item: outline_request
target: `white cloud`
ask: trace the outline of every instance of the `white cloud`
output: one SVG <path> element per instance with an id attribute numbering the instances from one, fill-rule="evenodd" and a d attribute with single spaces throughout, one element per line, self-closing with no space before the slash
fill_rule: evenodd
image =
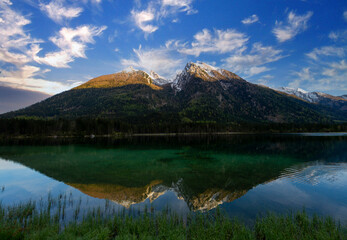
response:
<path id="1" fill-rule="evenodd" d="M 149 8 L 149 9 L 141 11 L 137 11 L 133 10 L 131 12 L 132 17 L 137 27 L 139 28 L 147 34 L 149 34 L 154 32 L 159 28 L 149 23 L 153 21 L 155 17 L 154 10 Z"/>
<path id="2" fill-rule="evenodd" d="M 342 41 L 347 41 L 347 30 L 342 30 L 338 31 L 334 31 L 330 32 L 329 36 L 328 37 L 332 40 L 337 42 L 339 41 L 344 42 Z"/>
<path id="3" fill-rule="evenodd" d="M 255 23 L 259 21 L 259 19 L 257 15 L 253 14 L 253 15 L 249 17 L 244 19 L 241 21 L 242 23 L 247 25 Z"/>
<path id="4" fill-rule="evenodd" d="M 102 1 L 103 0 L 79 0 L 81 1 L 85 4 L 88 4 L 86 3 L 90 2 L 95 5 L 99 5 Z"/>
<path id="5" fill-rule="evenodd" d="M 332 90 L 347 91 L 347 63 L 345 59 L 346 53 L 346 48 L 342 48 L 333 46 L 326 46 L 317 49 L 317 48 L 312 51 L 310 56 L 313 61 L 310 62 L 310 74 L 296 74 L 299 78 L 296 80 L 302 87 L 312 91 L 334 91 Z"/>
<path id="6" fill-rule="evenodd" d="M 30 24 L 30 20 L 24 16 L 17 12 L 11 9 L 12 2 L 8 1 L 0 1 L 0 60 L 1 61 L 16 65 L 16 66 L 28 63 L 32 59 L 27 55 L 29 50 L 27 46 L 30 44 L 37 43 L 41 42 L 41 40 L 34 39 L 23 29 L 26 25 Z"/>
<path id="7" fill-rule="evenodd" d="M 2 67 L 0 70 L 0 81 L 2 85 L 29 90 L 45 92 L 51 94 L 66 90 L 75 85 L 72 83 L 61 83 L 42 79 L 43 74 L 51 70 L 47 69 L 40 70 L 42 68 L 29 64 L 35 61 L 41 64 L 45 64 L 57 67 L 68 67 L 68 63 L 73 61 L 76 57 L 86 57 L 85 53 L 88 43 L 94 43 L 93 38 L 101 34 L 105 27 L 80 26 L 74 29 L 68 28 L 62 28 L 58 34 L 50 39 L 61 51 L 47 53 L 43 58 L 36 55 L 42 50 L 40 45 L 43 41 L 31 37 L 25 27 L 31 23 L 29 19 L 18 12 L 14 11 L 11 7 L 11 1 L 0 1 L 0 62 Z"/>
<path id="8" fill-rule="evenodd" d="M 346 60 L 342 60 L 338 62 L 334 62 L 329 64 L 331 68 L 332 67 L 334 69 L 343 71 L 347 71 L 347 65 Z"/>
<path id="9" fill-rule="evenodd" d="M 343 16 L 345 21 L 347 21 L 347 11 L 344 11 Z"/>
<path id="10" fill-rule="evenodd" d="M 87 43 L 94 43 L 94 37 L 100 35 L 106 28 L 106 26 L 99 27 L 84 25 L 85 26 L 80 26 L 74 29 L 70 28 L 63 28 L 59 31 L 58 35 L 50 38 L 50 40 L 61 50 L 54 52 L 47 53 L 43 58 L 37 55 L 42 49 L 37 45 L 32 45 L 33 58 L 37 63 L 44 64 L 59 68 L 65 68 L 69 67 L 68 63 L 72 62 L 76 58 L 86 58 L 85 52 L 87 47 Z"/>
<path id="11" fill-rule="evenodd" d="M 177 12 L 185 12 L 188 14 L 193 14 L 197 12 L 197 11 L 193 9 L 192 4 L 193 0 L 162 0 L 161 3 L 161 14 L 164 15 L 168 15 L 169 13 L 174 14 Z"/>
<path id="12" fill-rule="evenodd" d="M 183 43 L 179 41 L 172 40 L 166 41 L 166 47 L 170 49 L 175 49 L 180 53 L 197 57 L 203 53 L 216 54 L 226 54 L 230 55 L 221 59 L 223 68 L 232 70 L 236 73 L 245 75 L 249 77 L 271 70 L 270 68 L 265 65 L 279 60 L 284 57 L 282 54 L 282 50 L 278 50 L 271 46 L 264 46 L 260 43 L 254 43 L 249 51 L 247 46 L 249 39 L 249 37 L 243 33 L 237 31 L 233 29 L 220 30 L 216 29 L 212 32 L 207 29 L 204 29 L 193 36 L 195 40 L 191 43 Z"/>
<path id="13" fill-rule="evenodd" d="M 306 54 L 308 57 L 314 60 L 318 60 L 319 56 L 329 56 L 344 57 L 345 55 L 345 49 L 340 47 L 329 46 L 325 46 L 320 48 L 315 48 L 314 50 L 309 53 Z"/>
<path id="14" fill-rule="evenodd" d="M 174 77 L 174 73 L 184 65 L 183 58 L 174 58 L 170 49 L 163 47 L 155 49 L 151 49 L 143 50 L 141 46 L 137 49 L 133 49 L 135 54 L 135 58 L 129 59 L 122 59 L 121 64 L 125 67 L 133 66 L 133 67 L 142 69 L 148 72 L 152 70 L 165 77 L 170 78 Z"/>
<path id="15" fill-rule="evenodd" d="M 0 78 L 0 85 L 16 88 L 33 91 L 37 91 L 42 92 L 49 94 L 55 94 L 72 88 L 81 84 L 82 82 L 75 81 L 71 83 L 64 83 L 46 80 L 44 79 L 34 77 L 38 75 L 42 72 L 39 67 L 29 65 L 25 65 L 20 67 L 15 71 L 10 71 L 2 70 Z"/>
<path id="16" fill-rule="evenodd" d="M 83 9 L 79 7 L 65 7 L 65 1 L 63 0 L 54 0 L 47 4 L 40 3 L 40 8 L 49 18 L 58 23 L 62 23 L 65 19 L 67 20 L 78 17 L 82 13 Z"/>
<path id="17" fill-rule="evenodd" d="M 216 30 L 212 33 L 207 29 L 203 29 L 202 31 L 197 33 L 194 37 L 195 41 L 191 43 L 191 46 L 182 48 L 177 51 L 189 55 L 193 55 L 197 57 L 202 53 L 227 53 L 237 51 L 242 52 L 245 48 L 245 46 L 249 39 L 246 35 L 237 31 L 233 29 L 221 30 Z"/>
<path id="18" fill-rule="evenodd" d="M 306 30 L 307 28 L 308 22 L 311 17 L 312 17 L 313 13 L 314 12 L 310 11 L 303 15 L 296 15 L 292 10 L 288 15 L 286 23 L 276 21 L 276 25 L 274 29 L 273 28 L 273 32 L 279 42 L 282 42 L 287 41 L 293 38 L 300 33 Z"/>
<path id="19" fill-rule="evenodd" d="M 300 70 L 292 73 L 296 78 L 287 86 L 291 87 L 298 88 L 298 87 L 306 89 L 310 91 L 337 91 L 335 90 L 343 91 L 347 91 L 347 63 L 344 58 L 345 54 L 338 51 L 334 48 L 327 48 L 323 47 L 319 49 L 315 49 L 310 53 L 316 53 L 317 55 L 312 54 L 311 59 L 315 61 L 309 61 L 309 66 L 304 67 Z M 325 56 L 326 58 L 322 59 L 318 56 Z"/>
<path id="20" fill-rule="evenodd" d="M 284 57 L 281 50 L 276 49 L 271 46 L 264 46 L 260 43 L 254 43 L 251 50 L 248 54 L 243 54 L 243 51 L 239 54 L 234 54 L 227 58 L 222 61 L 224 62 L 223 66 L 228 69 L 231 69 L 237 73 L 241 73 L 246 75 L 249 77 L 270 70 L 268 67 L 262 66 L 266 64 L 277 61 Z"/>
<path id="21" fill-rule="evenodd" d="M 147 35 L 152 33 L 158 30 L 159 26 L 163 24 L 163 20 L 170 17 L 175 17 L 170 22 L 177 22 L 180 20 L 176 16 L 179 12 L 184 12 L 188 14 L 193 14 L 197 12 L 192 6 L 192 2 L 195 0 L 153 0 L 148 2 L 146 9 L 140 9 L 142 4 L 138 1 L 135 1 L 136 9 L 131 10 L 131 18 L 135 25 L 140 29 Z"/>
<path id="22" fill-rule="evenodd" d="M 186 11 L 191 8 L 191 6 L 192 0 L 162 0 L 162 6 L 166 6 L 177 7 L 182 8 L 182 11 Z"/>

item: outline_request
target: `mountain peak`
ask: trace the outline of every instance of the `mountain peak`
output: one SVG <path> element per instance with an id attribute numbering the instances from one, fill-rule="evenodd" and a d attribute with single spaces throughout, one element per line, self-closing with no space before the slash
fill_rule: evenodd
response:
<path id="1" fill-rule="evenodd" d="M 138 71 L 138 70 L 131 66 L 130 66 L 126 68 L 121 71 L 121 72 L 128 73 L 133 73 Z"/>
<path id="2" fill-rule="evenodd" d="M 152 70 L 151 69 L 149 76 L 153 79 L 158 79 L 160 78 L 165 79 L 162 77 L 157 73 Z"/>
<path id="3" fill-rule="evenodd" d="M 90 80 L 87 82 L 73 89 L 97 88 L 106 88 L 121 87 L 127 85 L 131 85 L 138 84 L 147 85 L 153 89 L 158 90 L 162 87 L 157 86 L 149 74 L 141 70 L 137 70 L 132 67 L 130 67 L 120 72 L 112 74 L 100 76 Z"/>
<path id="4" fill-rule="evenodd" d="M 188 62 L 182 72 L 176 76 L 176 78 L 171 85 L 179 91 L 183 89 L 183 88 L 191 79 L 196 78 L 200 79 L 204 81 L 211 82 L 223 80 L 231 80 L 236 79 L 241 80 L 242 78 L 235 74 L 226 70 L 217 68 L 202 62 Z"/>
<path id="5" fill-rule="evenodd" d="M 151 70 L 149 74 L 149 76 L 153 81 L 156 85 L 160 86 L 163 85 L 170 83 L 169 80 L 168 80 L 161 76 L 157 73 L 152 70 Z"/>

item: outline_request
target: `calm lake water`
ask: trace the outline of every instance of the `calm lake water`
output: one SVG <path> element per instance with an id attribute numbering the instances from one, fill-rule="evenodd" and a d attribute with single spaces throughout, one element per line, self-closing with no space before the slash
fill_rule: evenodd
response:
<path id="1" fill-rule="evenodd" d="M 149 209 L 160 211 L 168 207 L 179 214 L 185 214 L 199 211 L 214 212 L 217 206 L 228 215 L 251 223 L 258 215 L 270 212 L 285 213 L 304 209 L 310 214 L 329 215 L 347 225 L 347 134 L 332 135 L 309 134 L 289 135 L 237 135 L 166 137 L 137 137 L 118 140 L 97 138 L 91 139 L 64 140 L 55 139 L 4 141 L 0 143 L 0 200 L 3 205 L 11 205 L 32 200 L 47 199 L 48 194 L 54 197 L 63 194 L 79 202 L 84 209 L 110 205 L 117 211 L 142 211 Z"/>

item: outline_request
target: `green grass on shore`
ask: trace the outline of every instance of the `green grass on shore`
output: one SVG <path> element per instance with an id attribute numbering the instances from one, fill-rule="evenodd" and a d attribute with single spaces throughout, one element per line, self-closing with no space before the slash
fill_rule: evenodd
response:
<path id="1" fill-rule="evenodd" d="M 0 239 L 28 239 L 32 240 L 39 239 L 155 239 L 271 239 L 277 240 L 282 239 L 347 239 L 346 228 L 338 225 L 329 217 L 324 218 L 316 216 L 310 217 L 304 211 L 286 215 L 277 215 L 271 214 L 257 219 L 253 227 L 248 227 L 236 220 L 226 217 L 217 209 L 216 213 L 212 215 L 199 214 L 182 218 L 167 211 L 154 215 L 146 212 L 137 217 L 128 216 L 125 212 L 111 216 L 105 217 L 100 209 L 90 211 L 84 215 L 82 219 L 74 218 L 70 221 L 64 221 L 64 206 L 58 204 L 54 214 L 52 214 L 52 203 L 47 204 L 47 208 L 39 210 L 34 201 L 29 203 L 8 207 L 0 206 Z"/>

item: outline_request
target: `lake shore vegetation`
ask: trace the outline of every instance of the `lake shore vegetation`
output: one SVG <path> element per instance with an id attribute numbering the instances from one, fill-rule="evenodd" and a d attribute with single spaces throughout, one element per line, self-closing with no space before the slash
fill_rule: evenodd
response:
<path id="1" fill-rule="evenodd" d="M 304 210 L 298 212 L 281 215 L 270 213 L 262 217 L 258 217 L 252 226 L 245 225 L 242 221 L 227 217 L 218 209 L 212 214 L 199 213 L 183 217 L 176 214 L 167 209 L 159 213 L 154 213 L 150 207 L 139 214 L 135 215 L 127 211 L 114 212 L 107 201 L 104 207 L 82 212 L 79 204 L 75 205 L 73 212 L 67 213 L 67 207 L 72 201 L 65 196 L 60 195 L 56 200 L 50 196 L 46 204 L 31 202 L 9 206 L 0 205 L 0 239 L 128 239 L 323 239 L 343 240 L 347 238 L 347 228 L 334 221 L 331 217 L 309 216 Z"/>

